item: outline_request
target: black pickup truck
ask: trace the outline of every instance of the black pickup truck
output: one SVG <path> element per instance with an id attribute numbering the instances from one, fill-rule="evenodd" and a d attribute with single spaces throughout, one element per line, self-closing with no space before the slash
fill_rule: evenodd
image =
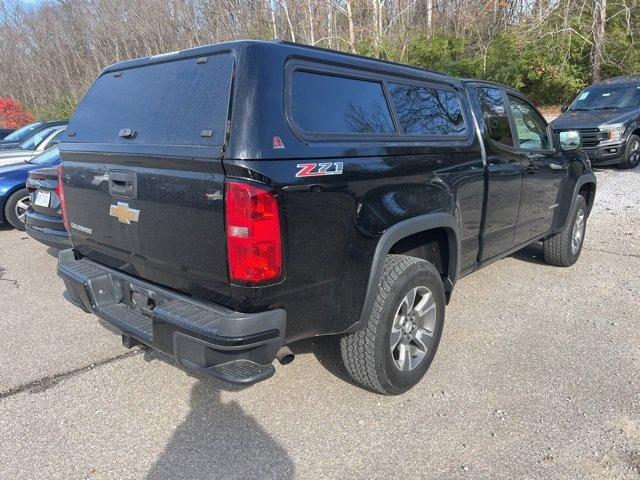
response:
<path id="1" fill-rule="evenodd" d="M 594 166 L 615 165 L 624 169 L 632 169 L 640 165 L 640 76 L 627 76 L 608 79 L 585 88 L 552 124 L 553 129 L 557 132 L 568 130 L 576 130 L 581 134 L 583 150 Z"/>
<path id="2" fill-rule="evenodd" d="M 270 377 L 275 371 L 272 361 L 291 359 L 287 344 L 317 335 L 339 335 L 344 365 L 357 383 L 384 394 L 399 394 L 419 382 L 434 357 L 443 328 L 444 313 L 458 279 L 533 242 L 544 242 L 544 257 L 553 265 L 570 266 L 580 256 L 587 218 L 595 197 L 596 181 L 574 131 L 555 136 L 539 112 L 516 90 L 495 84 L 455 78 L 408 66 L 283 42 L 237 41 L 125 62 L 107 68 L 97 79 L 76 111 L 60 148 L 63 163 L 60 180 L 63 214 L 74 248 L 60 252 L 58 271 L 76 304 L 118 327 L 127 346 L 142 343 L 174 356 L 184 365 L 228 381 L 249 383 Z"/>

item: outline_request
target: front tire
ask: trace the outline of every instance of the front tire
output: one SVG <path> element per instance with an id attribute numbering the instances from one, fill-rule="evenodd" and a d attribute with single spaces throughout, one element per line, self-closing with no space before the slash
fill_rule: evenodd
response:
<path id="1" fill-rule="evenodd" d="M 443 329 L 445 309 L 444 287 L 439 273 L 433 265 L 417 258 L 400 255 L 389 255 L 386 259 L 373 308 L 366 325 L 360 330 L 342 337 L 340 343 L 343 361 L 348 372 L 355 381 L 364 387 L 383 394 L 396 395 L 408 390 L 420 381 L 428 369 L 435 355 Z"/>
<path id="2" fill-rule="evenodd" d="M 627 143 L 624 156 L 622 161 L 619 166 L 623 169 L 632 169 L 636 167 L 640 164 L 640 136 L 636 135 L 631 135 Z"/>
<path id="3" fill-rule="evenodd" d="M 5 217 L 10 224 L 15 228 L 22 231 L 25 231 L 25 222 L 26 212 L 29 206 L 30 198 L 27 189 L 21 189 L 12 194 L 9 198 L 5 206 Z"/>
<path id="4" fill-rule="evenodd" d="M 569 216 L 569 221 L 562 231 L 549 238 L 544 240 L 543 245 L 545 261 L 552 265 L 567 267 L 573 265 L 579 257 L 582 249 L 586 230 L 587 212 L 587 207 L 585 199 L 582 195 L 578 195 Z"/>

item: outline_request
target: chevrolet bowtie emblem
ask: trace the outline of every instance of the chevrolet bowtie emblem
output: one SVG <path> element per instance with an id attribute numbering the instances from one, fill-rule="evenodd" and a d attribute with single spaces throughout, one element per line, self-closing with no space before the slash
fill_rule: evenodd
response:
<path id="1" fill-rule="evenodd" d="M 110 216 L 116 217 L 119 222 L 129 225 L 131 224 L 131 221 L 138 222 L 140 210 L 133 209 L 129 207 L 128 203 L 121 202 L 117 202 L 117 205 L 111 205 L 109 212 Z"/>

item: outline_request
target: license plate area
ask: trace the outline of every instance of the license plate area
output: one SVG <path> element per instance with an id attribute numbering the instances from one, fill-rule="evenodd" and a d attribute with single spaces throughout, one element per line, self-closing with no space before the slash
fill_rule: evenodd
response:
<path id="1" fill-rule="evenodd" d="M 51 192 L 38 190 L 36 194 L 35 202 L 35 205 L 43 207 L 49 207 L 51 195 Z"/>

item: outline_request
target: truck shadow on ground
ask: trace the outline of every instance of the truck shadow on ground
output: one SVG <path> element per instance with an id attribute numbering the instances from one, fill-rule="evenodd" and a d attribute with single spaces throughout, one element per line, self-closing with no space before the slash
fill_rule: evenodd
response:
<path id="1" fill-rule="evenodd" d="M 545 262 L 544 257 L 543 249 L 542 245 L 536 242 L 510 255 L 512 258 L 534 264 L 545 265 L 550 265 Z"/>
<path id="2" fill-rule="evenodd" d="M 301 355 L 309 353 L 313 354 L 320 365 L 339 379 L 356 387 L 363 388 L 354 382 L 346 370 L 342 361 L 341 353 L 339 343 L 339 336 L 322 336 L 299 341 L 288 346 L 295 355 Z"/>
<path id="3" fill-rule="evenodd" d="M 245 413 L 242 407 L 235 401 L 222 401 L 221 392 L 236 392 L 250 387 L 239 386 L 218 381 L 195 372 L 182 369 L 192 377 L 198 379 L 190 394 L 190 411 L 180 426 L 176 428 L 164 451 L 147 474 L 147 479 L 175 479 L 180 478 L 196 480 L 213 479 L 260 479 L 269 478 L 288 479 L 294 477 L 294 464 L 285 449 L 265 431 L 255 419 Z M 144 358 L 148 361 L 162 361 L 181 368 L 173 359 L 157 352 L 146 350 Z"/>

